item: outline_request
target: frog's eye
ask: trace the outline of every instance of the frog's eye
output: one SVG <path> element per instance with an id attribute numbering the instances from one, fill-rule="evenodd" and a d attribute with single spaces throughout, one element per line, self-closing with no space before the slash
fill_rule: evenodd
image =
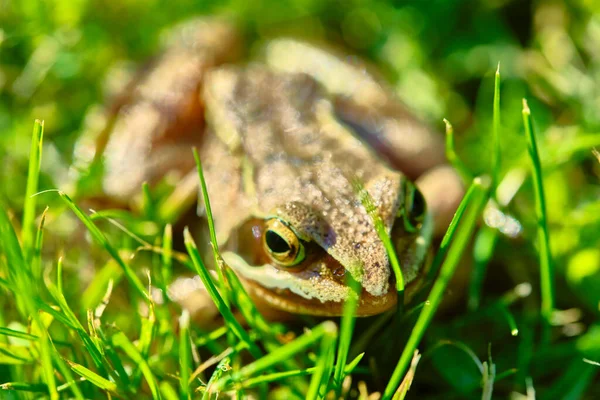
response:
<path id="1" fill-rule="evenodd" d="M 289 267 L 296 265 L 304 259 L 305 255 L 304 247 L 298 237 L 288 225 L 279 219 L 274 218 L 267 220 L 263 236 L 263 246 L 265 250 L 276 263 L 282 266 Z"/>
<path id="2" fill-rule="evenodd" d="M 417 230 L 425 218 L 426 212 L 426 203 L 422 194 L 412 183 L 407 181 L 405 185 L 404 196 L 405 194 L 404 202 L 404 206 L 400 209 L 398 217 L 402 217 L 405 228 L 408 232 L 413 232 Z"/>

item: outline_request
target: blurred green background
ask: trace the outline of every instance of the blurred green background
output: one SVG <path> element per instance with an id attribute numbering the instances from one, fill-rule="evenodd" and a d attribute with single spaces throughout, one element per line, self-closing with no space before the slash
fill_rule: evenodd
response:
<path id="1" fill-rule="evenodd" d="M 168 1 L 147 0 L 102 1 L 0 0 L 0 196 L 18 216 L 23 203 L 32 126 L 35 118 L 46 120 L 41 189 L 64 187 L 74 175 L 71 166 L 75 141 L 94 121 L 94 116 L 139 65 L 157 52 L 162 35 L 172 24 L 200 14 L 226 15 L 238 21 L 247 35 L 248 52 L 264 38 L 288 34 L 341 45 L 377 64 L 405 102 L 442 133 L 444 117 L 454 124 L 458 153 L 475 174 L 490 172 L 490 146 L 494 73 L 500 62 L 502 126 L 501 136 L 502 171 L 529 171 L 521 114 L 522 98 L 527 97 L 533 114 L 544 170 L 552 248 L 556 269 L 557 308 L 571 312 L 558 319 L 554 333 L 559 345 L 549 354 L 535 355 L 531 343 L 537 332 L 522 329 L 521 338 L 513 340 L 505 331 L 464 332 L 469 328 L 469 315 L 443 317 L 433 328 L 432 336 L 468 341 L 483 358 L 487 344 L 493 342 L 503 370 L 527 364 L 528 371 L 507 379 L 505 394 L 516 388 L 524 392 L 525 376 L 534 375 L 545 398 L 593 398 L 600 396 L 600 384 L 592 384 L 600 368 L 581 362 L 582 357 L 600 357 L 600 327 L 596 325 L 600 307 L 600 164 L 590 151 L 600 143 L 600 2 L 589 0 L 555 1 L 478 0 L 364 1 Z M 518 238 L 501 237 L 484 283 L 484 302 L 492 302 L 518 283 L 530 282 L 534 293 L 514 310 L 518 323 L 527 326 L 536 310 L 538 287 L 534 199 L 531 183 L 528 179 L 508 209 L 524 227 Z M 450 366 L 463 356 L 448 353 L 443 357 L 433 357 L 432 375 L 421 375 L 421 387 L 431 384 L 432 398 L 461 397 L 473 383 L 469 374 L 452 375 Z M 69 235 L 69 227 L 50 225 L 51 235 Z M 58 198 L 46 195 L 40 203 L 58 206 Z M 582 387 L 576 385 L 585 374 Z M 465 309 L 459 304 L 457 315 Z"/>
<path id="2" fill-rule="evenodd" d="M 520 114 L 522 96 L 529 98 L 540 135 L 552 141 L 569 141 L 579 134 L 596 132 L 600 124 L 600 99 L 597 88 L 599 70 L 600 22 L 595 1 L 477 1 L 473 0 L 397 2 L 387 1 L 287 1 L 265 2 L 179 1 L 174 3 L 157 1 L 4 1 L 0 7 L 0 120 L 2 168 L 0 177 L 11 185 L 3 185 L 4 194 L 16 205 L 21 204 L 24 182 L 11 179 L 22 174 L 33 118 L 46 120 L 46 145 L 44 169 L 53 179 L 62 178 L 71 160 L 75 140 L 85 127 L 87 117 L 94 108 L 105 103 L 136 65 L 156 53 L 161 33 L 176 22 L 200 14 L 227 14 L 245 26 L 249 41 L 277 35 L 295 35 L 341 44 L 377 63 L 397 89 L 398 94 L 418 113 L 441 130 L 444 116 L 453 123 L 458 135 L 457 143 L 467 163 L 477 173 L 488 169 L 488 159 L 472 148 L 486 150 L 491 114 L 493 74 L 499 61 L 502 73 L 503 145 L 505 168 L 522 155 L 524 148 Z M 578 158 L 588 158 L 588 172 L 598 174 L 588 153 Z"/>

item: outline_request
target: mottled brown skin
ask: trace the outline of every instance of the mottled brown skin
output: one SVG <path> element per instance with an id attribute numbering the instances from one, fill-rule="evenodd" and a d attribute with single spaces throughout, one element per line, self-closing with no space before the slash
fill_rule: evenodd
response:
<path id="1" fill-rule="evenodd" d="M 433 228 L 433 222 L 429 216 L 409 231 L 398 216 L 411 207 L 405 203 L 408 178 L 424 177 L 427 171 L 443 165 L 443 147 L 439 138 L 409 113 L 393 94 L 362 65 L 345 63 L 335 54 L 307 44 L 285 39 L 270 42 L 265 48 L 265 62 L 242 67 L 220 66 L 234 57 L 235 52 L 225 51 L 223 46 L 240 43 L 234 28 L 225 24 L 200 22 L 198 27 L 178 30 L 185 33 L 136 82 L 127 101 L 119 107 L 112 123 L 103 155 L 106 171 L 104 191 L 113 198 L 130 199 L 144 181 L 153 182 L 173 170 L 185 176 L 185 194 L 192 199 L 196 189 L 190 146 L 199 145 L 216 226 L 217 239 L 222 247 L 224 259 L 246 283 L 251 294 L 272 306 L 289 312 L 319 315 L 340 315 L 345 300 L 352 294 L 346 283 L 348 275 L 359 281 L 362 288 L 357 315 L 372 315 L 391 308 L 397 301 L 387 254 L 369 216 L 352 188 L 352 181 L 357 178 L 369 193 L 398 254 L 409 298 L 415 287 Z M 278 218 L 291 228 L 306 251 L 306 257 L 298 264 L 285 266 L 275 261 L 264 247 L 264 225 L 269 218 Z M 186 45 L 181 43 L 182 38 L 197 38 Z"/>
<path id="2" fill-rule="evenodd" d="M 208 74 L 204 93 L 208 122 L 215 130 L 216 135 L 227 147 L 231 156 L 244 159 L 239 169 L 231 172 L 226 179 L 215 178 L 212 171 L 221 171 L 223 160 L 216 160 L 216 165 L 204 162 L 209 194 L 212 199 L 230 188 L 232 175 L 236 175 L 238 201 L 235 205 L 213 201 L 214 215 L 236 214 L 229 226 L 216 218 L 217 235 L 228 238 L 240 223 L 250 218 L 267 218 L 276 216 L 289 224 L 303 241 L 312 246 L 305 262 L 294 268 L 283 267 L 268 259 L 256 264 L 236 251 L 223 253 L 224 260 L 244 278 L 262 286 L 261 295 L 272 300 L 274 306 L 311 314 L 341 314 L 343 302 L 350 294 L 346 281 L 346 272 L 360 282 L 364 290 L 357 313 L 364 315 L 380 312 L 391 307 L 395 303 L 390 284 L 391 271 L 386 251 L 374 228 L 372 220 L 359 200 L 352 186 L 352 179 L 359 179 L 370 193 L 387 230 L 391 232 L 399 210 L 404 207 L 403 174 L 390 168 L 345 125 L 336 116 L 334 106 L 320 84 L 306 74 L 275 72 L 258 64 L 243 68 L 219 68 Z M 414 233 L 396 230 L 393 238 L 406 282 L 414 280 L 424 256 L 427 239 L 418 228 Z M 296 296 L 294 301 L 282 302 L 287 292 Z"/>

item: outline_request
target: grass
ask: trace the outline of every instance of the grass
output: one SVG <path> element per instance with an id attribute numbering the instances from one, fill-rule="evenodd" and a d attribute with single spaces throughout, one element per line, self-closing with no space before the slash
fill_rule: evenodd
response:
<path id="1" fill-rule="evenodd" d="M 525 98 L 523 101 L 523 118 L 525 130 L 528 141 L 528 148 L 531 162 L 533 179 L 535 191 L 536 207 L 535 207 L 538 224 L 537 230 L 540 262 L 541 295 L 542 299 L 541 306 L 541 312 L 543 317 L 547 322 L 551 318 L 554 307 L 554 276 L 550 252 L 549 230 L 547 224 L 546 203 L 542 178 L 542 169 L 538 152 L 536 138 L 533 130 L 531 112 Z"/>
<path id="2" fill-rule="evenodd" d="M 231 295 L 231 278 L 238 285 L 233 274 L 225 274 L 216 242 L 212 213 L 198 153 L 194 150 L 204 201 L 215 262 L 218 264 L 220 291 L 216 287 L 188 229 L 184 229 L 184 241 L 194 270 L 199 276 L 233 336 L 228 337 L 229 345 L 248 351 L 255 360 L 237 371 L 223 368 L 233 359 L 224 357 L 204 388 L 204 397 L 235 387 L 242 388 L 308 374 L 312 376 L 305 397 L 311 399 L 323 398 L 331 387 L 340 396 L 355 322 L 356 295 L 347 302 L 341 322 L 341 338 L 336 350 L 338 331 L 336 325 L 328 321 L 321 324 L 287 344 L 271 344 L 266 355 L 233 315 L 230 303 L 224 299 L 231 299 L 242 310 L 247 309 L 245 316 L 248 323 L 258 331 L 273 334 L 240 286 L 236 286 L 237 297 Z M 47 279 L 44 285 L 58 306 L 66 325 L 76 332 L 98 373 L 79 363 L 65 359 L 72 371 L 102 391 L 122 397 L 128 392 L 135 393 L 141 383 L 139 378 L 143 376 L 153 399 L 161 398 L 161 392 L 170 393 L 174 391 L 169 384 L 160 389 L 159 380 L 149 363 L 150 349 L 155 339 L 155 305 L 137 276 L 91 219 L 64 192 L 57 192 L 68 207 L 81 221 L 101 248 L 105 250 L 122 270 L 132 287 L 148 308 L 148 316 L 142 319 L 139 341 L 135 345 L 123 332 L 117 331 L 109 339 L 97 333 L 99 318 L 88 312 L 89 331 L 85 330 L 63 296 L 62 259 L 58 261 L 56 286 Z M 430 270 L 436 275 L 440 272 L 422 309 L 383 394 L 383 399 L 404 398 L 414 376 L 417 363 L 413 362 L 410 378 L 405 377 L 412 360 L 416 360 L 418 346 L 443 298 L 448 285 L 463 255 L 489 194 L 489 182 L 479 177 L 473 180 L 441 244 Z M 189 398 L 193 390 L 191 377 L 192 357 L 189 315 L 185 309 L 179 320 L 178 350 L 179 368 L 179 398 Z M 271 381 L 263 377 L 257 380 L 256 375 L 282 364 L 320 341 L 320 347 L 312 368 L 269 374 Z M 379 230 L 383 241 L 393 250 L 388 237 L 366 191 L 357 182 L 356 189 Z M 166 224 L 160 257 L 163 265 L 172 266 L 172 227 Z M 483 364 L 483 398 L 491 398 L 496 366 L 490 362 Z M 46 390 L 52 398 L 59 398 L 50 354 L 43 363 L 46 373 Z M 5 388 L 33 392 L 40 390 L 40 386 L 16 382 L 6 384 Z M 40 337 L 4 328 L 4 336 L 32 339 L 45 343 Z M 139 368 L 132 376 L 122 366 L 126 363 L 113 350 L 119 350 Z M 39 160 L 40 129 L 34 129 L 32 156 Z M 4 239 L 14 254 L 10 258 L 19 258 L 20 248 L 14 239 Z M 163 266 L 158 274 L 165 285 L 172 273 Z M 148 189 L 145 185 L 146 210 L 153 209 Z M 11 227 L 5 214 L 5 238 L 10 236 Z M 111 345 L 112 355 L 110 361 L 103 352 L 106 345 Z M 37 246 L 41 245 L 43 221 L 38 234 Z M 399 271 L 398 261 L 392 250 L 390 256 Z M 71 384 L 76 397 L 81 397 L 76 384 Z M 30 179 L 36 180 L 39 171 L 30 172 Z M 526 130 L 533 139 L 528 119 L 526 119 Z M 60 356 L 55 356 L 59 368 L 64 365 Z M 358 290 L 357 281 L 349 282 L 354 291 Z M 29 164 L 31 169 L 39 169 L 39 162 Z M 28 186 L 28 192 L 35 193 L 37 186 Z M 403 290 L 402 280 L 398 279 L 399 291 Z M 448 135 L 453 136 L 448 122 Z M 539 167 L 539 158 L 532 164 Z M 36 128 L 44 125 L 36 121 Z M 28 252 L 35 253 L 33 246 Z M 30 313 L 34 306 L 27 307 Z"/>
<path id="3" fill-rule="evenodd" d="M 378 390 L 385 399 L 448 398 L 583 398 L 597 398 L 600 351 L 598 312 L 600 285 L 598 181 L 600 164 L 591 149 L 600 147 L 595 102 L 574 84 L 598 75 L 600 67 L 592 56 L 572 60 L 565 56 L 597 47 L 594 31 L 582 17 L 594 11 L 555 10 L 582 29 L 555 25 L 546 27 L 575 43 L 567 52 L 555 51 L 529 20 L 516 19 L 529 28 L 525 49 L 512 36 L 510 3 L 481 8 L 461 0 L 443 10 L 419 4 L 400 6 L 384 1 L 369 8 L 354 6 L 313 9 L 305 2 L 265 10 L 257 6 L 221 5 L 248 22 L 249 37 L 259 37 L 271 29 L 292 33 L 313 25 L 348 44 L 381 65 L 413 108 L 437 121 L 448 115 L 456 128 L 446 121 L 446 156 L 470 188 L 433 257 L 425 288 L 400 313 L 356 319 L 356 297 L 346 303 L 343 317 L 329 320 L 303 318 L 287 323 L 271 323 L 261 314 L 234 273 L 221 262 L 210 205 L 200 163 L 196 153 L 212 251 L 204 255 L 202 240 L 192 226 L 183 232 L 176 222 L 190 202 L 173 187 L 143 185 L 137 212 L 101 208 L 88 212 L 85 198 L 60 183 L 67 174 L 71 149 L 83 126 L 96 120 L 84 112 L 94 102 L 102 103 L 103 84 L 98 79 L 119 56 L 141 60 L 155 52 L 159 29 L 204 6 L 193 4 L 171 8 L 125 3 L 117 13 L 110 5 L 99 11 L 85 1 L 48 12 L 36 6 L 8 9 L 0 35 L 0 46 L 7 56 L 0 62 L 0 180 L 0 398 L 119 398 L 212 399 L 230 394 L 277 398 L 323 398 L 328 392 L 342 398 L 364 398 Z M 165 295 L 170 283 L 178 276 L 197 273 L 224 321 L 222 326 L 200 323 Z M 81 186 L 92 193 L 99 177 L 90 169 Z M 52 42 L 53 59 L 31 55 Z M 546 15 L 544 5 L 534 4 L 531 19 Z M 507 236 L 510 221 L 518 221 L 517 239 Z M 459 34 L 442 21 L 463 20 Z M 15 79 L 30 91 L 12 90 Z M 528 97 L 535 115 L 525 103 L 520 114 L 522 97 Z M 531 70 L 519 70 L 523 59 Z M 303 16 L 296 27 L 293 15 Z M 207 266 L 216 264 L 216 275 Z M 399 278 L 397 290 L 405 289 Z"/>
<path id="4" fill-rule="evenodd" d="M 423 336 L 442 300 L 446 289 L 457 268 L 463 253 L 472 234 L 482 209 L 487 199 L 490 183 L 479 177 L 474 179 L 463 200 L 460 209 L 468 209 L 469 213 L 463 217 L 462 213 L 457 213 L 451 225 L 456 226 L 461 223 L 455 232 L 448 237 L 452 244 L 449 248 L 445 261 L 440 268 L 440 272 L 432 288 L 425 306 L 422 310 L 416 323 L 403 350 L 397 365 L 383 394 L 383 399 L 387 400 L 392 398 L 406 372 Z"/>

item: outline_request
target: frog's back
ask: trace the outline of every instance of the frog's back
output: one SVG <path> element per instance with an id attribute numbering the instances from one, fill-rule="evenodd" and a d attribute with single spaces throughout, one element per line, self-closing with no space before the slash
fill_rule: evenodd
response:
<path id="1" fill-rule="evenodd" d="M 254 200 L 252 215 L 266 217 L 279 213 L 302 235 L 315 241 L 356 276 L 363 270 L 370 273 L 364 277 L 363 285 L 370 294 L 381 295 L 387 291 L 390 272 L 386 252 L 374 228 L 372 220 L 360 202 L 353 186 L 353 180 L 360 180 L 369 192 L 389 233 L 402 199 L 403 174 L 390 168 L 344 124 L 338 120 L 332 102 L 324 89 L 310 76 L 300 73 L 278 73 L 258 65 L 247 68 L 221 68 L 208 75 L 205 93 L 209 124 L 215 127 L 216 133 L 232 152 L 244 157 L 244 187 L 247 197 Z M 408 281 L 414 279 L 414 274 L 409 272 L 406 277 Z M 315 213 L 320 221 L 315 223 Z M 226 230 L 234 227 L 221 227 Z"/>

